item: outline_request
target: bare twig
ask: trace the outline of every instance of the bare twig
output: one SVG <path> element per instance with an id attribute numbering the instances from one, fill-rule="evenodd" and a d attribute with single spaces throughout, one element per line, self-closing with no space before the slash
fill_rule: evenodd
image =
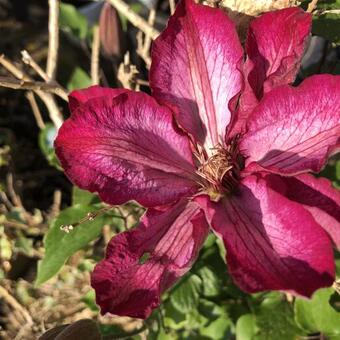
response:
<path id="1" fill-rule="evenodd" d="M 68 101 L 67 93 L 61 88 L 57 85 L 36 81 L 29 81 L 14 79 L 16 78 L 4 77 L 0 76 L 0 86 L 1 86 L 14 89 L 27 90 L 41 91 L 49 93 L 52 93 L 57 95 L 66 101 Z"/>
<path id="2" fill-rule="evenodd" d="M 150 35 L 148 34 L 146 34 L 144 42 L 143 50 L 144 54 L 148 54 L 149 56 L 150 46 L 151 48 L 152 39 Z M 155 9 L 151 9 L 149 13 L 148 22 L 149 25 L 153 27 L 155 22 L 156 16 L 156 11 Z"/>
<path id="3" fill-rule="evenodd" d="M 20 196 L 18 195 L 17 194 L 14 188 L 14 182 L 12 173 L 8 173 L 6 178 L 7 188 L 8 193 L 11 200 L 16 207 L 20 208 L 24 211 L 26 211 L 22 203 Z"/>
<path id="4" fill-rule="evenodd" d="M 32 325 L 33 323 L 33 321 L 28 311 L 7 291 L 4 287 L 0 286 L 0 297 L 2 297 L 12 308 L 20 313 L 24 318 L 28 324 Z"/>
<path id="5" fill-rule="evenodd" d="M 40 129 L 44 129 L 45 128 L 45 124 L 42 118 L 39 108 L 35 99 L 34 94 L 31 90 L 26 93 L 26 97 L 29 102 L 34 116 L 37 124 Z"/>
<path id="6" fill-rule="evenodd" d="M 326 10 L 322 11 L 319 13 L 317 13 L 317 15 L 332 14 L 340 14 L 340 9 L 334 9 L 332 10 Z"/>
<path id="7" fill-rule="evenodd" d="M 33 69 L 34 69 L 39 76 L 47 82 L 51 80 L 50 79 L 47 74 L 34 60 L 28 52 L 29 51 L 23 50 L 21 53 L 23 62 L 28 65 Z"/>
<path id="8" fill-rule="evenodd" d="M 49 0 L 49 22 L 48 26 L 49 32 L 49 40 L 48 53 L 46 71 L 47 74 L 50 79 L 55 79 L 56 72 L 57 66 L 58 51 L 59 45 L 59 32 L 58 28 L 59 6 L 59 0 Z"/>
<path id="9" fill-rule="evenodd" d="M 170 14 L 173 15 L 175 11 L 175 0 L 169 0 Z"/>
<path id="10" fill-rule="evenodd" d="M 154 39 L 161 33 L 153 27 L 149 25 L 147 21 L 146 21 L 135 12 L 131 9 L 131 7 L 122 0 L 108 0 L 112 5 L 114 7 L 122 14 L 136 27 L 142 31 L 147 35 L 151 37 L 151 39 Z"/>
<path id="11" fill-rule="evenodd" d="M 319 0 L 312 0 L 308 5 L 307 12 L 312 13 L 316 8 L 318 1 Z"/>
<path id="12" fill-rule="evenodd" d="M 99 62 L 100 42 L 99 26 L 95 26 L 93 29 L 92 54 L 91 52 L 91 74 L 92 84 L 95 85 L 99 84 Z"/>
<path id="13" fill-rule="evenodd" d="M 151 37 L 147 32 L 143 40 L 143 32 L 139 31 L 136 36 L 137 40 L 137 53 L 144 61 L 148 69 L 150 68 L 151 64 L 150 49 L 152 41 Z M 148 22 L 148 23 L 152 28 L 154 25 L 156 17 L 156 13 L 155 9 L 151 9 L 149 13 Z"/>
<path id="14" fill-rule="evenodd" d="M 55 190 L 54 192 L 53 199 L 53 203 L 50 210 L 50 217 L 51 219 L 55 217 L 59 214 L 61 202 L 62 196 L 62 192 L 59 190 Z"/>
<path id="15" fill-rule="evenodd" d="M 56 128 L 59 128 L 63 122 L 63 118 L 55 101 L 51 94 L 42 91 L 34 88 L 34 91 L 41 99 L 45 104 L 49 112 L 50 117 Z M 31 82 L 33 80 L 16 66 L 8 59 L 4 55 L 0 55 L 0 64 L 16 77 L 20 80 Z"/>

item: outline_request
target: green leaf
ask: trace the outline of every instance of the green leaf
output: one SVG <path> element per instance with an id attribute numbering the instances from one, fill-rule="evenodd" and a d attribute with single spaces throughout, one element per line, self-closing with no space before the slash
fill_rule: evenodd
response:
<path id="1" fill-rule="evenodd" d="M 209 323 L 209 325 L 200 329 L 200 335 L 208 337 L 214 340 L 222 340 L 230 338 L 231 330 L 232 323 L 231 322 L 226 315 L 225 315 Z"/>
<path id="2" fill-rule="evenodd" d="M 207 297 L 212 297 L 216 296 L 220 293 L 221 289 L 221 283 L 219 279 L 213 270 L 208 266 L 203 266 L 197 273 L 204 283 L 203 286 L 203 295 Z"/>
<path id="3" fill-rule="evenodd" d="M 44 129 L 42 129 L 39 133 L 38 141 L 39 145 L 40 148 L 47 160 L 49 164 L 57 168 L 57 169 L 61 170 L 61 168 L 55 154 L 54 146 L 53 145 L 55 137 L 56 137 L 57 131 L 55 127 L 52 123 L 47 123 Z"/>
<path id="4" fill-rule="evenodd" d="M 312 299 L 308 300 L 297 298 L 294 305 L 296 322 L 305 330 L 311 332 L 321 332 L 329 336 L 336 335 L 340 335 L 340 313 L 335 310 L 329 303 L 331 296 L 335 291 L 331 288 L 326 288 L 319 290 L 313 294 Z"/>
<path id="5" fill-rule="evenodd" d="M 338 292 L 334 291 L 334 293 L 330 296 L 329 303 L 335 311 L 339 313 L 340 311 L 340 294 Z"/>
<path id="6" fill-rule="evenodd" d="M 319 0 L 317 4 L 317 9 L 327 10 L 334 9 L 339 9 L 340 7 L 340 0 Z M 311 1 L 309 0 L 308 0 L 309 2 Z"/>
<path id="7" fill-rule="evenodd" d="M 87 73 L 82 69 L 80 67 L 76 67 L 73 72 L 67 85 L 68 90 L 70 91 L 83 88 L 88 87 L 91 85 L 91 79 Z"/>
<path id="8" fill-rule="evenodd" d="M 202 281 L 199 276 L 193 274 L 189 274 L 183 278 L 181 282 L 174 288 L 171 294 L 170 298 L 173 305 L 177 310 L 183 313 L 187 313 L 191 311 L 196 308 L 199 302 L 199 297 L 202 290 Z"/>
<path id="9" fill-rule="evenodd" d="M 312 30 L 313 34 L 319 35 L 335 43 L 340 43 L 340 14 L 330 13 L 324 13 L 326 14 L 317 15 L 313 17 L 313 23 Z"/>
<path id="10" fill-rule="evenodd" d="M 302 332 L 295 323 L 293 309 L 291 305 L 287 302 L 281 294 L 274 294 L 265 299 L 260 305 L 255 308 L 255 318 L 258 331 L 254 339 L 270 339 L 291 340 L 295 340 L 298 335 L 301 335 Z"/>
<path id="11" fill-rule="evenodd" d="M 75 186 L 73 186 L 72 191 L 72 204 L 75 205 L 77 204 L 88 205 L 96 203 L 99 203 L 100 201 L 98 198 L 98 196 L 88 191 L 84 190 L 81 189 Z"/>
<path id="12" fill-rule="evenodd" d="M 107 217 L 105 215 L 99 216 L 92 221 L 85 222 L 77 226 L 69 234 L 59 229 L 63 225 L 69 225 L 77 222 L 86 216 L 86 214 L 95 210 L 93 206 L 76 205 L 62 211 L 57 218 L 53 220 L 44 240 L 45 252 L 44 258 L 38 263 L 38 270 L 36 284 L 38 286 L 52 277 L 58 272 L 69 257 L 100 235 L 102 227 L 106 222 Z M 121 223 L 121 220 L 117 220 L 117 223 Z"/>
<path id="13" fill-rule="evenodd" d="M 336 166 L 336 178 L 340 183 L 340 161 L 339 159 L 336 163 L 335 168 Z"/>
<path id="14" fill-rule="evenodd" d="M 170 328 L 176 330 L 178 330 L 184 327 L 187 323 L 186 315 L 187 317 L 187 315 L 176 309 L 173 305 L 171 301 L 167 301 L 164 305 L 165 314 L 164 319 L 164 323 L 165 327 Z"/>
<path id="15" fill-rule="evenodd" d="M 81 299 L 82 303 L 83 301 L 91 311 L 98 312 L 99 310 L 98 306 L 96 305 L 95 298 L 95 291 L 93 290 L 89 290 Z"/>
<path id="16" fill-rule="evenodd" d="M 86 17 L 79 12 L 73 5 L 69 4 L 61 3 L 60 5 L 59 24 L 60 28 L 69 32 L 81 39 L 85 39 L 88 33 L 88 23 Z"/>
<path id="17" fill-rule="evenodd" d="M 250 340 L 252 339 L 256 332 L 256 324 L 254 315 L 250 314 L 244 314 L 237 320 L 236 327 L 236 340 Z"/>

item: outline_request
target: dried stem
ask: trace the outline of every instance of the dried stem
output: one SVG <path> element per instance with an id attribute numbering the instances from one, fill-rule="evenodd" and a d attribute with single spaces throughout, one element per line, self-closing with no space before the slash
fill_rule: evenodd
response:
<path id="1" fill-rule="evenodd" d="M 58 51 L 59 45 L 59 31 L 58 27 L 59 7 L 59 0 L 49 0 L 49 22 L 48 26 L 49 32 L 49 41 L 47 61 L 46 72 L 50 80 L 51 79 L 55 79 L 56 72 L 57 66 Z"/>
<path id="2" fill-rule="evenodd" d="M 47 82 L 51 80 L 50 79 L 47 74 L 34 60 L 28 52 L 29 51 L 23 50 L 21 53 L 23 62 L 28 65 L 43 79 Z"/>
<path id="3" fill-rule="evenodd" d="M 55 190 L 54 192 L 53 199 L 53 203 L 51 207 L 49 216 L 50 218 L 51 219 L 55 217 L 59 214 L 60 210 L 61 203 L 62 199 L 62 192 L 59 190 Z"/>
<path id="4" fill-rule="evenodd" d="M 175 11 L 175 0 L 169 0 L 170 14 L 173 15 Z"/>
<path id="5" fill-rule="evenodd" d="M 28 311 L 11 295 L 4 287 L 0 286 L 0 295 L 12 308 L 20 313 L 24 318 L 28 324 L 32 325 L 33 323 L 33 321 Z"/>
<path id="6" fill-rule="evenodd" d="M 149 55 L 150 47 L 151 47 L 152 39 L 150 35 L 148 34 L 146 34 L 144 42 L 143 51 L 144 53 Z M 155 9 L 151 9 L 149 15 L 148 20 L 148 24 L 153 27 L 155 22 L 156 16 L 156 11 Z"/>
<path id="7" fill-rule="evenodd" d="M 146 21 L 135 12 L 132 10 L 130 6 L 126 4 L 123 0 L 109 0 L 107 1 L 128 19 L 133 25 L 142 31 L 147 35 L 151 37 L 151 39 L 154 39 L 161 33 L 153 27 L 149 25 L 147 21 Z"/>
<path id="8" fill-rule="evenodd" d="M 93 29 L 92 54 L 91 52 L 91 74 L 92 84 L 95 85 L 99 84 L 99 63 L 100 43 L 100 36 L 99 27 L 95 26 Z"/>
<path id="9" fill-rule="evenodd" d="M 318 1 L 319 0 L 312 0 L 308 5 L 307 12 L 312 13 L 316 8 Z"/>
<path id="10" fill-rule="evenodd" d="M 36 100 L 32 91 L 28 91 L 26 94 L 26 97 L 29 102 L 34 116 L 37 124 L 40 129 L 44 129 L 45 128 L 45 124 L 43 120 L 38 106 Z"/>
<path id="11" fill-rule="evenodd" d="M 42 90 L 34 89 L 33 91 L 39 96 L 46 106 L 49 112 L 49 115 L 56 128 L 59 128 L 63 122 L 63 118 L 55 101 L 51 94 L 43 92 Z M 0 64 L 5 68 L 17 78 L 28 82 L 32 82 L 32 79 L 16 66 L 8 59 L 4 55 L 0 55 Z"/>
<path id="12" fill-rule="evenodd" d="M 18 79 L 8 77 L 4 77 L 0 76 L 0 86 L 1 86 L 14 89 L 27 90 L 41 91 L 49 93 L 52 93 L 57 95 L 66 101 L 68 101 L 67 93 L 61 88 L 57 85 L 55 85 L 43 82 L 35 81 L 18 80 Z"/>
<path id="13" fill-rule="evenodd" d="M 318 15 L 331 14 L 340 14 L 340 9 L 336 9 L 332 10 L 325 10 L 319 13 L 317 13 Z"/>

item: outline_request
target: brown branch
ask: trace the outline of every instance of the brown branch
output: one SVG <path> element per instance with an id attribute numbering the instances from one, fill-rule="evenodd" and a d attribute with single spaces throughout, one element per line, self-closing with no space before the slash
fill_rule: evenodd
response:
<path id="1" fill-rule="evenodd" d="M 91 74 L 92 84 L 95 85 L 99 84 L 99 63 L 100 43 L 100 35 L 99 28 L 100 27 L 96 26 L 93 29 L 93 39 L 92 43 L 91 62 Z"/>
<path id="2" fill-rule="evenodd" d="M 308 5 L 307 12 L 312 13 L 316 8 L 318 1 L 319 0 L 312 0 Z"/>
<path id="3" fill-rule="evenodd" d="M 49 112 L 49 115 L 56 128 L 59 128 L 63 122 L 63 118 L 56 103 L 54 99 L 50 93 L 46 93 L 40 90 L 35 89 L 34 92 L 39 96 L 46 106 Z M 31 82 L 33 80 L 16 66 L 8 59 L 4 55 L 0 55 L 0 64 L 16 77 L 20 80 Z"/>
<path id="4" fill-rule="evenodd" d="M 33 321 L 28 311 L 7 291 L 4 287 L 0 286 L 0 297 L 2 297 L 12 308 L 20 313 L 24 318 L 28 324 L 32 325 L 33 323 Z"/>
<path id="5" fill-rule="evenodd" d="M 169 0 L 170 14 L 172 15 L 174 14 L 176 5 L 175 4 L 175 0 Z"/>
<path id="6" fill-rule="evenodd" d="M 47 74 L 34 60 L 28 52 L 29 51 L 23 50 L 21 52 L 23 62 L 28 65 L 43 79 L 47 82 L 51 80 L 50 79 Z"/>
<path id="7" fill-rule="evenodd" d="M 55 79 L 57 64 L 58 55 L 59 41 L 58 16 L 59 17 L 59 0 L 49 0 L 49 21 L 48 25 L 49 33 L 49 41 L 47 61 L 46 72 L 50 79 Z"/>
<path id="8" fill-rule="evenodd" d="M 45 124 L 43 120 L 42 116 L 33 93 L 32 91 L 28 91 L 26 94 L 26 97 L 29 102 L 34 116 L 37 124 L 40 129 L 44 129 L 45 128 Z"/>
<path id="9" fill-rule="evenodd" d="M 8 77 L 4 77 L 0 76 L 0 86 L 14 89 L 25 90 L 41 91 L 49 93 L 52 93 L 57 95 L 66 101 L 68 101 L 68 99 L 67 95 L 64 91 L 63 89 L 58 86 L 44 82 L 34 81 L 19 80 L 14 78 Z"/>
<path id="10" fill-rule="evenodd" d="M 133 9 L 122 0 L 108 0 L 109 3 L 111 3 L 113 7 L 114 7 L 130 21 L 133 25 L 139 29 L 144 33 L 149 36 L 154 40 L 160 33 L 160 32 L 148 24 L 148 22 L 146 21 L 135 12 L 134 13 Z"/>

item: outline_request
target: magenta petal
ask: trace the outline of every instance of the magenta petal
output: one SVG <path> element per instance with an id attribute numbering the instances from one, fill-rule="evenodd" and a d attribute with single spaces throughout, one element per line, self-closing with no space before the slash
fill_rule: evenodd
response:
<path id="1" fill-rule="evenodd" d="M 248 75 L 248 81 L 258 99 L 261 99 L 263 94 L 280 85 L 285 85 L 293 82 L 298 71 L 306 43 L 310 35 L 311 25 L 311 14 L 304 12 L 301 8 L 294 7 L 266 13 L 252 21 L 249 28 L 246 46 L 247 56 L 254 66 Z"/>
<path id="2" fill-rule="evenodd" d="M 246 45 L 247 59 L 243 66 L 243 71 L 245 79 L 245 87 L 240 98 L 236 124 L 232 131 L 236 133 L 244 130 L 246 120 L 265 93 L 280 85 L 290 84 L 294 81 L 299 68 L 300 64 L 306 44 L 310 35 L 311 23 L 311 15 L 296 7 L 266 13 L 252 21 L 249 28 Z"/>
<path id="3" fill-rule="evenodd" d="M 176 280 L 189 270 L 195 260 L 202 245 L 208 233 L 209 228 L 201 208 L 196 203 L 183 201 L 166 211 L 149 210 L 143 218 L 139 226 L 131 230 L 115 236 L 109 243 L 105 259 L 97 264 L 93 273 L 91 283 L 96 292 L 96 302 L 100 305 L 102 314 L 109 313 L 118 315 L 145 318 L 149 316 L 152 310 L 160 305 L 160 296 L 163 291 L 173 285 Z"/>
<path id="4" fill-rule="evenodd" d="M 174 128 L 172 114 L 168 109 L 159 105 L 148 95 L 129 91 L 114 98 L 108 96 L 91 99 L 72 113 L 71 118 L 66 121 L 61 128 L 55 142 L 56 152 L 67 175 L 76 185 L 92 192 L 98 192 L 103 201 L 112 204 L 120 204 L 132 199 L 136 200 L 145 206 L 153 206 L 166 204 L 172 202 L 180 197 L 193 193 L 196 189 L 194 168 L 188 138 Z"/>
<path id="5" fill-rule="evenodd" d="M 104 97 L 114 98 L 120 94 L 130 91 L 123 88 L 111 88 L 103 87 L 96 85 L 84 89 L 72 91 L 69 95 L 69 103 L 70 111 L 72 112 L 77 109 L 81 105 L 86 104 L 86 102 L 92 99 Z"/>
<path id="6" fill-rule="evenodd" d="M 227 263 L 231 274 L 238 285 L 244 290 L 251 293 L 266 290 L 278 290 L 289 291 L 308 297 L 318 288 L 329 286 L 333 283 L 335 269 L 331 243 L 326 233 L 315 221 L 313 217 L 302 205 L 291 201 L 269 188 L 264 179 L 258 179 L 254 176 L 250 176 L 243 180 L 237 195 L 218 203 L 208 203 L 201 197 L 199 202 L 207 205 L 206 211 L 211 220 L 211 224 L 216 233 L 222 237 L 227 251 Z"/>
<path id="7" fill-rule="evenodd" d="M 316 221 L 325 229 L 332 239 L 337 248 L 340 249 L 340 192 L 332 186 L 330 181 L 325 178 L 315 178 L 314 176 L 307 174 L 303 174 L 295 177 L 281 177 L 279 180 L 276 175 L 269 175 L 268 179 L 273 189 L 278 191 L 288 198 L 301 204 L 311 213 Z"/>
<path id="8" fill-rule="evenodd" d="M 167 27 L 154 43 L 152 51 L 152 62 L 150 74 L 150 82 L 155 98 L 160 102 L 178 109 L 177 118 L 180 125 L 191 134 L 208 150 L 218 143 L 224 142 L 225 130 L 230 121 L 234 103 L 229 105 L 230 100 L 240 92 L 242 81 L 241 74 L 239 70 L 243 52 L 233 23 L 221 10 L 195 4 L 193 0 L 183 0 L 178 5 L 175 13 L 170 19 Z"/>
<path id="9" fill-rule="evenodd" d="M 246 164 L 248 165 L 255 161 L 261 166 L 270 171 L 289 175 L 311 171 L 319 172 L 325 164 L 329 155 L 339 149 L 340 135 L 340 76 L 317 75 L 306 79 L 299 87 L 283 86 L 275 89 L 266 95 L 249 119 L 248 124 L 248 132 L 241 143 L 241 148 L 246 156 L 248 156 Z"/>

